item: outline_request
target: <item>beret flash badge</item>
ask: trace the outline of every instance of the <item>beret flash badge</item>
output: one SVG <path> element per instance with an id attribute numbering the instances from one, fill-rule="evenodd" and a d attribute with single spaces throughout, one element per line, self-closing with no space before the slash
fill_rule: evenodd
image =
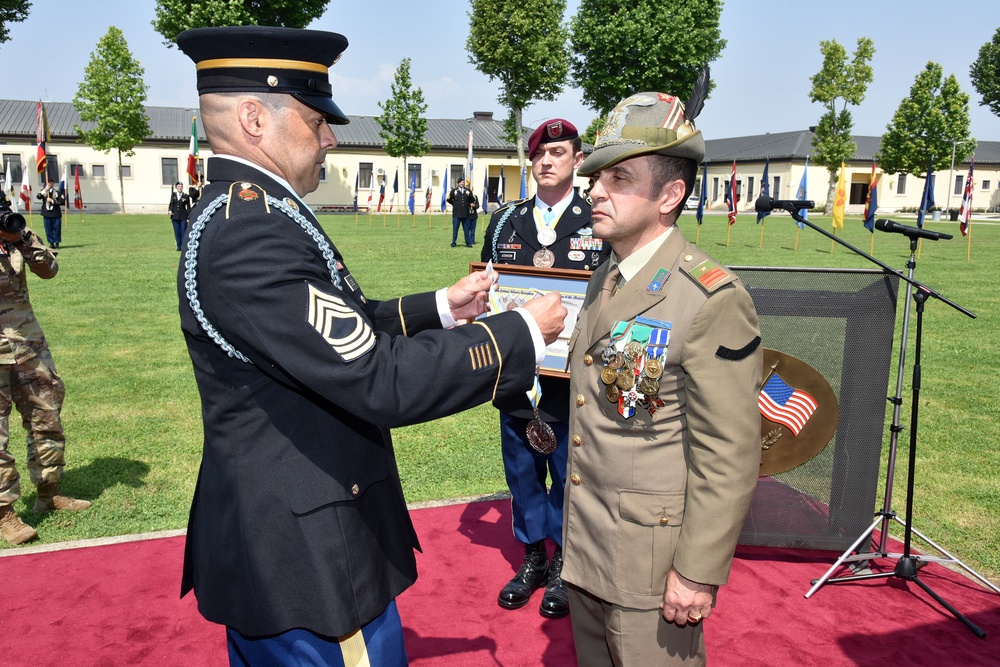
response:
<path id="1" fill-rule="evenodd" d="M 375 346 L 376 340 L 374 333 L 363 318 L 340 298 L 323 292 L 308 284 L 308 309 L 307 320 L 343 359 L 349 362 L 361 357 Z"/>

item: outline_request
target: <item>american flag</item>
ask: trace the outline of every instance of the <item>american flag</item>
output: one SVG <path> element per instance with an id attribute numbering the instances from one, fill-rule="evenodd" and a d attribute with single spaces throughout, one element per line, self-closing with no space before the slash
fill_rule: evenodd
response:
<path id="1" fill-rule="evenodd" d="M 784 382 L 777 374 L 773 373 L 760 392 L 758 399 L 758 406 L 762 415 L 771 421 L 786 426 L 796 437 L 818 407 L 816 400 L 809 394 L 801 390 L 794 389 Z"/>

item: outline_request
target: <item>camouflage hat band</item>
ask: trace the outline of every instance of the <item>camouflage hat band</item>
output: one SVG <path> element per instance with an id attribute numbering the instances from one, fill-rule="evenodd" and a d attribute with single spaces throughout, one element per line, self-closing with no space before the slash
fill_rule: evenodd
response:
<path id="1" fill-rule="evenodd" d="M 677 141 L 677 133 L 674 129 L 662 128 L 640 127 L 633 127 L 625 126 L 620 133 L 623 140 L 637 140 L 644 143 L 650 147 L 661 147 Z"/>

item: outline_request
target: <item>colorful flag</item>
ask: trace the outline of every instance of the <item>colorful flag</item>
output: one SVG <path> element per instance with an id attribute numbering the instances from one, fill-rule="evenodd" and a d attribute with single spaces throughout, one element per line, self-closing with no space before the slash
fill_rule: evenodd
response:
<path id="1" fill-rule="evenodd" d="M 707 162 L 703 167 L 703 173 L 701 181 L 700 197 L 696 214 L 698 225 L 702 225 L 705 208 L 707 203 L 707 185 L 708 179 Z"/>
<path id="2" fill-rule="evenodd" d="M 383 202 L 385 198 L 385 189 L 387 177 L 383 177 L 379 190 L 380 191 L 380 195 L 377 207 L 377 211 L 381 212 Z"/>
<path id="3" fill-rule="evenodd" d="M 519 198 L 524 200 L 527 196 L 526 172 L 526 168 L 522 167 L 521 172 L 521 178 Z"/>
<path id="4" fill-rule="evenodd" d="M 68 172 L 65 164 L 64 167 L 59 184 L 58 188 L 60 195 L 65 202 L 67 176 Z"/>
<path id="5" fill-rule="evenodd" d="M 416 169 L 413 169 L 411 176 L 411 180 L 409 188 L 409 193 L 408 206 L 411 214 L 415 214 L 415 200 L 416 178 Z"/>
<path id="6" fill-rule="evenodd" d="M 37 146 L 36 165 L 37 173 L 41 175 L 45 174 L 47 166 L 46 143 L 50 138 L 47 116 L 44 107 L 40 101 L 37 104 L 37 116 L 36 139 Z M 47 177 L 43 176 L 43 182 L 47 182 Z"/>
<path id="7" fill-rule="evenodd" d="M 74 208 L 78 210 L 82 210 L 84 206 L 79 177 L 80 166 L 78 164 L 75 170 L 74 199 Z"/>
<path id="8" fill-rule="evenodd" d="M 846 201 L 846 189 L 845 182 L 846 170 L 845 165 L 842 161 L 835 193 L 835 199 L 832 211 L 832 226 L 836 229 L 844 229 L 844 217 Z"/>
<path id="9" fill-rule="evenodd" d="M 356 180 L 354 193 L 353 204 L 353 208 L 354 212 L 358 212 L 358 201 L 359 185 L 360 173 L 359 170 L 356 174 Z"/>
<path id="10" fill-rule="evenodd" d="M 24 205 L 24 211 L 30 211 L 31 195 L 32 190 L 29 182 L 27 169 L 22 169 L 22 181 L 20 193 L 20 197 Z"/>
<path id="11" fill-rule="evenodd" d="M 377 183 L 377 178 L 375 170 L 373 165 L 370 179 L 370 183 L 367 202 L 369 212 L 371 210 L 374 190 Z"/>
<path id="12" fill-rule="evenodd" d="M 429 184 L 426 190 L 425 203 L 425 207 L 424 211 L 425 213 L 429 211 L 431 206 L 432 192 L 432 186 Z"/>
<path id="13" fill-rule="evenodd" d="M 482 207 L 484 214 L 488 214 L 488 167 L 484 172 L 484 176 L 483 195 L 481 199 Z M 471 190 L 471 183 L 470 188 Z"/>
<path id="14" fill-rule="evenodd" d="M 398 192 L 398 166 L 394 176 L 393 188 L 390 200 L 389 212 L 392 212 L 395 202 L 396 195 Z"/>
<path id="15" fill-rule="evenodd" d="M 498 205 L 502 206 L 504 202 L 505 191 L 504 176 L 504 169 L 501 164 L 498 183 L 497 196 L 497 201 Z"/>
<path id="16" fill-rule="evenodd" d="M 864 226 L 872 233 L 874 233 L 874 228 L 875 214 L 878 208 L 877 199 L 877 185 L 876 164 L 873 160 L 869 187 L 864 214 Z"/>
<path id="17" fill-rule="evenodd" d="M 933 172 L 933 157 L 929 162 L 929 167 L 926 175 L 923 193 L 922 194 L 921 205 L 918 212 L 917 223 L 919 228 L 923 227 L 924 218 L 925 214 L 933 208 L 935 204 L 934 199 L 935 178 Z"/>
<path id="18" fill-rule="evenodd" d="M 737 215 L 737 206 L 736 195 L 737 191 L 736 182 L 736 163 L 734 159 L 732 166 L 732 172 L 727 193 L 728 217 L 730 226 L 735 223 Z"/>
<path id="19" fill-rule="evenodd" d="M 808 156 L 805 161 L 804 170 L 796 195 L 796 199 L 801 201 L 807 199 L 807 185 L 808 161 Z M 799 209 L 799 216 L 807 220 L 808 220 L 809 209 Z M 796 221 L 796 223 L 801 230 L 806 226 L 803 223 Z"/>
<path id="20" fill-rule="evenodd" d="M 445 169 L 444 173 L 443 184 L 441 199 L 441 211 L 443 214 L 446 210 L 448 190 L 448 175 L 449 169 Z"/>
<path id="21" fill-rule="evenodd" d="M 769 177 L 768 173 L 769 169 L 769 157 L 766 161 L 761 181 L 760 197 L 769 197 Z M 764 217 L 769 215 L 771 211 L 762 211 L 757 213 L 757 223 L 760 224 Z"/>
<path id="22" fill-rule="evenodd" d="M 963 236 L 967 236 L 971 217 L 972 198 L 974 185 L 973 181 L 974 167 L 974 159 L 970 165 L 970 167 L 966 180 L 962 201 L 959 213 L 960 230 Z"/>
<path id="23" fill-rule="evenodd" d="M 809 394 L 802 390 L 794 389 L 784 382 L 775 372 L 770 377 L 761 390 L 758 397 L 758 405 L 760 413 L 771 421 L 786 426 L 796 437 L 818 407 L 816 400 Z"/>
<path id="24" fill-rule="evenodd" d="M 199 152 L 198 145 L 197 122 L 197 116 L 192 116 L 192 126 L 191 137 L 189 143 L 189 151 L 186 170 L 191 185 L 197 184 L 199 180 L 198 175 L 198 156 Z"/>
<path id="25" fill-rule="evenodd" d="M 473 175 L 473 130 L 470 129 L 468 135 L 467 152 L 468 172 L 466 176 L 466 181 L 471 191 L 471 186 Z"/>

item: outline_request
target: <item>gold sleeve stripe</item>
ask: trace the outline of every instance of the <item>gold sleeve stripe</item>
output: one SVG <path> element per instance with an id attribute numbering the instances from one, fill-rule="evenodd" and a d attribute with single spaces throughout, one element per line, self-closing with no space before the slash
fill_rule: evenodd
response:
<path id="1" fill-rule="evenodd" d="M 323 64 L 304 61 L 284 59 L 250 58 L 221 58 L 203 60 L 196 64 L 196 71 L 223 68 L 265 68 L 303 70 L 325 74 L 329 74 L 329 68 Z"/>
<path id="2" fill-rule="evenodd" d="M 403 313 L 402 306 L 402 298 L 398 298 L 398 312 L 402 330 L 403 337 L 407 337 L 407 329 Z"/>
<path id="3" fill-rule="evenodd" d="M 361 629 L 357 629 L 350 634 L 338 637 L 344 665 L 350 667 L 371 667 L 367 648 L 363 634 Z"/>
<path id="4" fill-rule="evenodd" d="M 502 372 L 502 357 L 494 335 L 487 325 L 480 321 L 474 321 L 473 324 L 481 326 L 486 330 L 493 343 L 494 348 L 497 352 L 497 363 L 498 367 L 496 380 L 491 400 L 495 400 L 496 398 L 499 382 Z"/>

